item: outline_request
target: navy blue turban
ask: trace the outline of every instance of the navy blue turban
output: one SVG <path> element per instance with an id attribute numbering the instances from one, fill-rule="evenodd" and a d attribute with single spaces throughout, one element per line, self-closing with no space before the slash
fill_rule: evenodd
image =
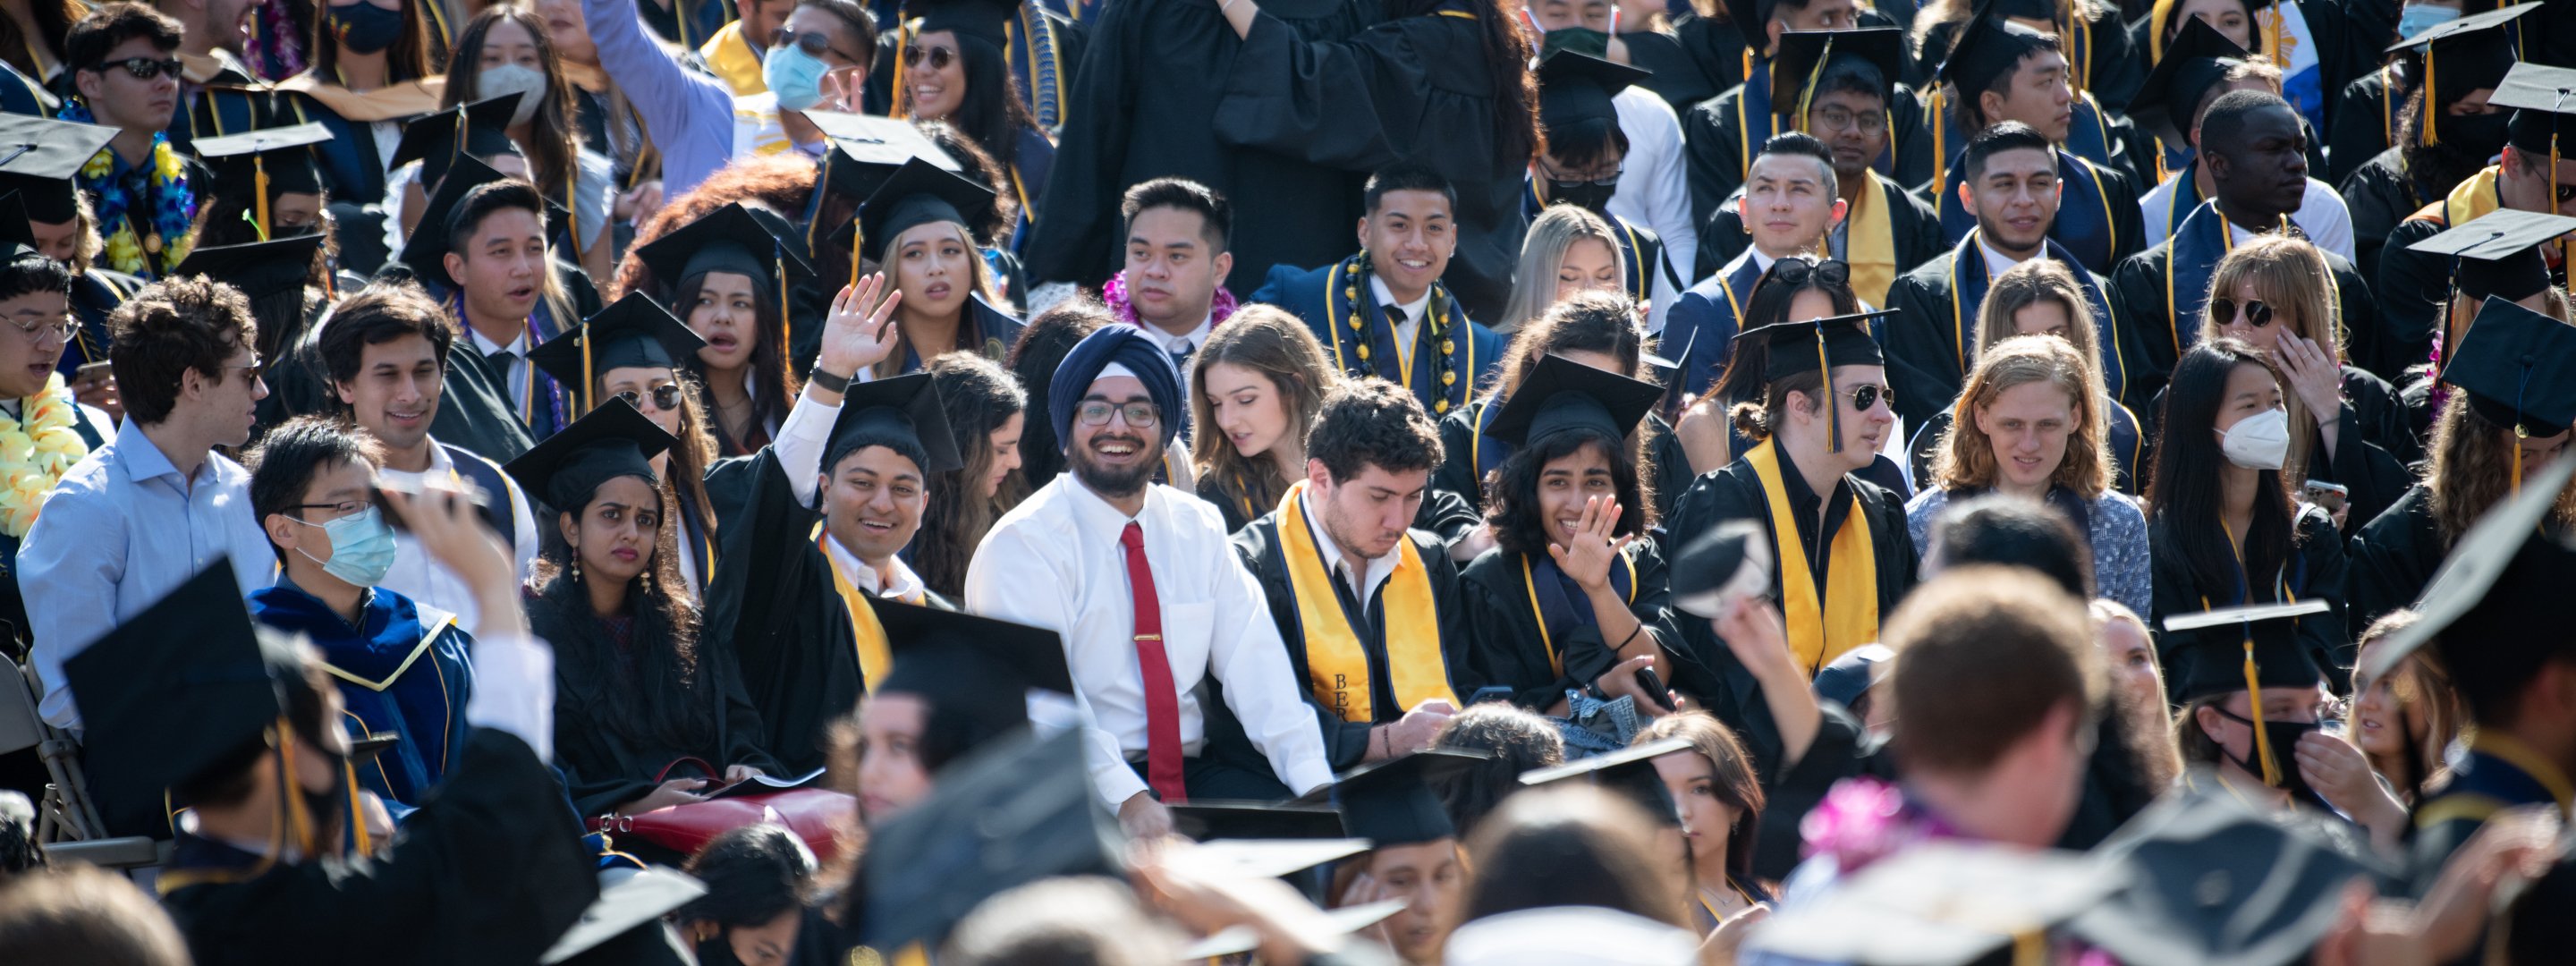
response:
<path id="1" fill-rule="evenodd" d="M 1121 324 L 1105 326 L 1082 339 L 1056 368 L 1049 390 L 1048 403 L 1052 425 L 1060 445 L 1069 447 L 1076 412 L 1091 386 L 1114 363 L 1142 381 L 1152 401 L 1160 411 L 1158 425 L 1162 442 L 1167 445 L 1188 422 L 1189 414 L 1179 377 L 1166 350 L 1132 326 Z"/>

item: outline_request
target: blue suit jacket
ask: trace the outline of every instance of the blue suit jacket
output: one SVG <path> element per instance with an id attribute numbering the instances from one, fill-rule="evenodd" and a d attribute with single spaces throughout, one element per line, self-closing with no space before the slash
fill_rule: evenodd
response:
<path id="1" fill-rule="evenodd" d="M 1435 284 L 1431 301 L 1432 311 L 1454 320 L 1447 364 L 1435 378 L 1435 367 L 1415 363 L 1407 380 L 1393 344 L 1393 330 L 1369 285 L 1350 285 L 1346 260 L 1316 270 L 1274 266 L 1251 301 L 1275 305 L 1305 320 L 1335 366 L 1353 377 L 1375 375 L 1408 385 L 1434 417 L 1464 404 L 1497 368 L 1504 348 L 1502 337 L 1470 318 L 1443 286 Z M 1417 326 L 1415 344 L 1405 355 L 1418 358 L 1431 343 L 1431 326 Z M 1362 321 L 1362 330 L 1355 334 L 1347 322 L 1355 313 Z M 1363 342 L 1368 350 L 1366 361 L 1360 357 Z"/>

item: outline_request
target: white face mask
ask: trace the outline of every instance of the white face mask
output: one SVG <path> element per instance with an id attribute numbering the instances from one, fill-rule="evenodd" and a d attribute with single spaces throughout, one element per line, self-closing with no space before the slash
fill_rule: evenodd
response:
<path id="1" fill-rule="evenodd" d="M 521 94 L 510 121 L 509 126 L 524 125 L 532 119 L 541 105 L 547 92 L 548 77 L 543 71 L 517 64 L 504 64 L 482 69 L 476 80 L 478 101 L 513 93 Z"/>
<path id="2" fill-rule="evenodd" d="M 2281 470 L 2285 464 L 2289 445 L 2287 412 L 2283 409 L 2275 408 L 2244 418 L 2222 433 L 2221 450 L 2231 463 L 2242 468 L 2258 470 Z"/>

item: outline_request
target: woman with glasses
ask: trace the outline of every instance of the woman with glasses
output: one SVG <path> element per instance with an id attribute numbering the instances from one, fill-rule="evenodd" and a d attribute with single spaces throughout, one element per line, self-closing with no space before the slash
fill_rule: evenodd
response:
<path id="1" fill-rule="evenodd" d="M 1005 171 L 1006 182 L 992 187 L 1016 201 L 1024 229 L 1035 200 L 1043 195 L 1055 148 L 1020 94 L 1006 56 L 1010 26 L 1019 20 L 1018 5 L 956 3 L 934 5 L 902 47 L 895 82 L 899 117 L 947 122 L 979 145 Z"/>
<path id="2" fill-rule="evenodd" d="M 1612 102 L 1643 71 L 1566 50 L 1549 55 L 1538 74 L 1545 96 L 1539 101 L 1544 148 L 1529 166 L 1522 206 L 1523 218 L 1534 219 L 1552 206 L 1574 206 L 1605 219 L 1619 248 L 1618 290 L 1643 309 L 1648 329 L 1661 329 L 1663 311 L 1685 286 L 1665 261 L 1663 242 L 1654 231 L 1609 212 L 1608 205 L 1621 180 L 1632 146 Z M 1652 160 L 1640 158 L 1641 168 Z"/>
<path id="3" fill-rule="evenodd" d="M 1863 309 L 1851 286 L 1847 263 L 1803 254 L 1781 258 L 1757 278 L 1747 297 L 1740 325 L 1727 347 L 1691 349 L 1693 358 L 1714 357 L 1725 361 L 1716 381 L 1708 390 L 1684 405 L 1674 428 L 1692 474 L 1704 474 L 1728 465 L 1761 443 L 1733 414 L 1743 403 L 1761 403 L 1766 388 L 1760 360 L 1741 367 L 1733 359 L 1748 349 L 1760 350 L 1744 336 L 1783 323 L 1857 314 Z M 1913 493 L 1902 469 L 1892 459 L 1881 456 L 1864 464 L 1858 475 L 1904 500 Z M 1867 319 L 1870 338 L 1884 344 L 1884 318 Z M 1893 412 L 1892 388 L 1886 394 Z"/>
<path id="4" fill-rule="evenodd" d="M 660 151 L 665 192 L 674 197 L 687 193 L 738 156 L 775 154 L 792 148 L 818 154 L 826 144 L 822 131 L 803 115 L 808 110 L 854 111 L 876 48 L 876 19 L 856 0 L 801 0 L 767 44 L 762 66 L 766 91 L 738 97 L 718 79 L 682 66 L 678 54 L 660 45 L 643 25 L 643 16 L 634 4 L 611 0 L 581 0 L 581 10 L 602 70 L 615 79 Z"/>

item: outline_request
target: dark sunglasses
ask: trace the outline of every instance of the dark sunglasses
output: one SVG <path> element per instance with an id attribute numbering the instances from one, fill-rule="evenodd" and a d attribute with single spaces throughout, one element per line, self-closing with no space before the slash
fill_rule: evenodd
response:
<path id="1" fill-rule="evenodd" d="M 2576 201 L 2576 184 L 2559 184 L 2555 190 L 2556 200 L 2562 205 L 2572 201 Z"/>
<path id="2" fill-rule="evenodd" d="M 1848 394 L 1853 402 L 1853 407 L 1856 412 L 1866 413 L 1874 409 L 1883 400 L 1892 407 L 1894 399 L 1892 388 L 1871 384 L 1863 384 L 1851 389 Z"/>
<path id="3" fill-rule="evenodd" d="M 652 387 L 646 394 L 631 390 L 615 393 L 615 397 L 641 409 L 643 404 L 641 400 L 648 396 L 657 411 L 673 411 L 678 409 L 680 404 L 680 386 L 674 383 L 666 383 Z"/>
<path id="4" fill-rule="evenodd" d="M 774 48 L 792 46 L 798 47 L 806 53 L 818 58 L 827 53 L 840 53 L 831 47 L 831 37 L 823 31 L 799 32 L 782 27 L 772 34 L 770 46 Z M 854 61 L 858 59 L 842 53 L 843 58 Z"/>
<path id="5" fill-rule="evenodd" d="M 926 58 L 932 70 L 943 70 L 958 57 L 957 53 L 945 47 L 912 46 L 905 49 L 903 53 L 903 63 L 908 68 L 919 68 Z"/>
<path id="6" fill-rule="evenodd" d="M 2238 315 L 2238 305 L 2234 300 L 2226 298 L 2213 298 L 2208 305 L 2208 315 L 2213 325 L 2224 326 L 2232 323 Z M 2252 326 L 2258 328 L 2270 325 L 2274 317 L 2274 309 L 2258 299 L 2243 303 L 2244 314 Z"/>
<path id="7" fill-rule="evenodd" d="M 182 76 L 183 62 L 175 58 L 157 58 L 136 57 L 120 60 L 103 62 L 94 69 L 102 73 L 120 66 L 137 79 L 150 80 L 166 72 L 175 78 Z"/>
<path id="8" fill-rule="evenodd" d="M 1774 262 L 1770 274 L 1780 281 L 1793 286 L 1805 284 L 1812 275 L 1825 285 L 1841 286 L 1849 284 L 1850 270 L 1847 262 L 1831 259 L 1815 260 L 1799 257 L 1790 257 Z"/>

